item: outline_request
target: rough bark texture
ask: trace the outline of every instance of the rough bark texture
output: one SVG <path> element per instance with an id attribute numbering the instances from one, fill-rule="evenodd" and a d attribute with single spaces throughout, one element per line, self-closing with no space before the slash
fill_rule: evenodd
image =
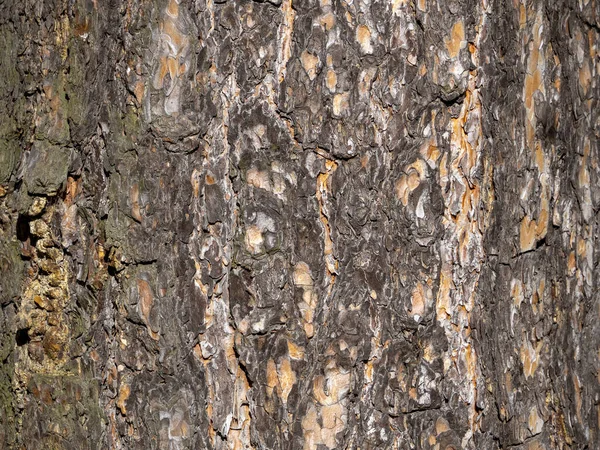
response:
<path id="1" fill-rule="evenodd" d="M 599 266 L 600 1 L 596 0 L 228 0 L 2 0 L 0 14 L 0 448 L 53 449 L 599 449 L 600 296 L 597 291 Z"/>

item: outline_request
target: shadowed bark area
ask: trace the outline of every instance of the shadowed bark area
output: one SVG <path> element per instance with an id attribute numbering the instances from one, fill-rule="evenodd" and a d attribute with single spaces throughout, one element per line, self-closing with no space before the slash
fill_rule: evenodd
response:
<path id="1" fill-rule="evenodd" d="M 436 449 L 592 449 L 600 447 L 600 332 L 599 261 L 600 5 L 597 0 L 235 0 L 0 0 L 0 449 Z"/>

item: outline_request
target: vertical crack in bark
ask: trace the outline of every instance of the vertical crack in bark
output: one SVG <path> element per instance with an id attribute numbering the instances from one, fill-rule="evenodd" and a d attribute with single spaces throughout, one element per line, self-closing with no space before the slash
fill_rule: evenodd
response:
<path id="1" fill-rule="evenodd" d="M 332 343 L 325 352 L 327 356 L 324 373 L 313 377 L 314 366 L 310 373 L 308 388 L 312 393 L 313 400 L 309 402 L 308 408 L 302 419 L 301 424 L 304 439 L 303 446 L 305 450 L 317 449 L 319 445 L 323 445 L 330 449 L 338 447 L 337 435 L 346 429 L 348 418 L 348 400 L 347 395 L 350 389 L 351 381 L 351 372 L 338 366 Z M 319 207 L 319 218 L 323 228 L 324 244 L 323 254 L 328 285 L 322 305 L 326 316 L 338 272 L 339 264 L 334 255 L 334 244 L 332 240 L 327 203 L 331 190 L 331 177 L 339 165 L 334 161 L 326 159 L 324 170 L 317 176 L 316 185 L 316 196 Z M 312 290 L 312 281 L 306 277 L 306 282 L 310 281 L 310 285 L 305 294 L 310 294 Z M 323 318 L 323 323 L 328 320 Z"/>
<path id="2" fill-rule="evenodd" d="M 317 177 L 316 199 L 319 205 L 319 217 L 323 227 L 324 237 L 324 257 L 326 270 L 328 281 L 328 289 L 325 301 L 330 298 L 338 271 L 339 264 L 334 255 L 334 245 L 331 236 L 331 227 L 329 221 L 327 207 L 327 201 L 330 190 L 330 178 L 338 167 L 337 162 L 330 160 L 325 160 L 325 171 L 320 173 Z"/>
<path id="3" fill-rule="evenodd" d="M 483 211 L 481 194 L 487 192 L 492 196 L 491 186 L 482 186 L 476 174 L 482 166 L 488 167 L 483 160 L 482 112 L 481 97 L 478 85 L 479 71 L 475 69 L 469 73 L 467 90 L 459 117 L 450 121 L 450 153 L 444 156 L 440 168 L 440 182 L 445 205 L 443 222 L 447 230 L 442 249 L 442 272 L 440 276 L 440 287 L 436 304 L 437 319 L 444 329 L 450 344 L 449 358 L 444 365 L 455 365 L 459 377 L 466 382 L 458 387 L 462 400 L 468 405 L 470 426 L 462 440 L 463 449 L 469 447 L 478 426 L 479 414 L 477 410 L 478 366 L 477 357 L 471 336 L 471 314 L 475 305 L 475 297 L 480 274 L 484 259 L 483 237 L 487 221 Z M 488 5 L 486 0 L 481 4 L 482 11 L 478 25 L 475 43 L 469 49 L 475 67 L 479 67 L 479 45 L 486 22 Z M 488 181 L 492 177 L 486 174 L 483 180 Z M 461 373 L 463 367 L 467 373 Z"/>
<path id="4" fill-rule="evenodd" d="M 281 8 L 283 15 L 283 20 L 279 26 L 278 31 L 278 50 L 276 66 L 277 80 L 278 83 L 282 83 L 285 78 L 287 70 L 287 64 L 291 57 L 292 52 L 293 30 L 296 13 L 292 6 L 292 0 L 284 0 L 281 6 Z"/>
<path id="5" fill-rule="evenodd" d="M 206 332 L 200 335 L 198 344 L 194 346 L 194 355 L 204 364 L 207 383 L 209 404 L 206 410 L 210 425 L 208 432 L 211 443 L 216 448 L 241 449 L 251 449 L 250 434 L 251 416 L 248 398 L 250 386 L 247 376 L 242 367 L 235 349 L 238 332 L 231 321 L 231 317 L 228 287 L 236 220 L 238 212 L 235 206 L 223 217 L 227 224 L 208 225 L 208 234 L 202 235 L 197 229 L 193 235 L 194 240 L 205 240 L 199 254 L 193 256 L 197 271 L 194 281 L 208 300 L 208 304 L 205 315 Z M 211 183 L 219 183 L 224 191 L 224 196 L 229 204 L 236 205 L 235 193 L 229 177 L 230 151 L 230 144 L 228 140 L 229 112 L 234 100 L 240 96 L 234 75 L 230 75 L 225 81 L 220 95 L 222 104 L 221 117 L 222 123 L 220 128 L 214 132 L 213 138 L 222 142 L 215 147 L 222 147 L 222 153 L 216 155 L 211 148 L 207 148 L 207 158 L 204 164 L 204 172 Z M 205 256 L 206 242 L 216 243 L 220 250 L 221 259 L 208 261 L 210 265 L 219 264 L 223 265 L 223 277 L 215 282 L 211 296 L 208 287 L 201 282 L 201 261 Z M 196 172 L 192 179 L 196 196 L 199 172 Z M 201 208 L 197 208 L 198 221 L 202 221 Z M 215 166 L 214 171 L 218 176 L 208 175 L 213 172 L 211 165 Z"/>
<path id="6" fill-rule="evenodd" d="M 549 166 L 542 144 L 535 136 L 535 132 L 537 124 L 534 94 L 545 96 L 544 76 L 546 62 L 542 50 L 543 13 L 541 7 L 537 12 L 532 31 L 532 39 L 531 46 L 527 61 L 527 70 L 523 90 L 523 97 L 525 104 L 526 115 L 525 126 L 525 147 L 530 151 L 535 165 L 539 173 L 538 180 L 541 187 L 540 205 L 537 219 L 532 219 L 528 212 L 523 218 L 520 225 L 520 251 L 525 252 L 533 249 L 537 243 L 546 236 L 550 214 L 550 199 L 551 195 L 549 181 L 550 177 Z"/>

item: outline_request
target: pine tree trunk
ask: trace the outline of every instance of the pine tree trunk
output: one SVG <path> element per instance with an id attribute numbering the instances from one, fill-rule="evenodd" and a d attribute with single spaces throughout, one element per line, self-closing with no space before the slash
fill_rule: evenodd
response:
<path id="1" fill-rule="evenodd" d="M 0 449 L 592 449 L 600 447 L 600 323 L 599 266 L 600 3 L 596 0 L 194 0 L 0 0 Z"/>

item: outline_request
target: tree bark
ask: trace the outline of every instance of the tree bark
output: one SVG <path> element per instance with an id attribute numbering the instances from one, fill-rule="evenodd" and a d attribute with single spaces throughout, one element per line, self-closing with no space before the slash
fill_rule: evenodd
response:
<path id="1" fill-rule="evenodd" d="M 586 449 L 600 448 L 600 323 L 599 266 L 600 3 L 596 0 L 412 0 L 111 0 L 0 0 L 0 448 L 15 449 Z"/>

